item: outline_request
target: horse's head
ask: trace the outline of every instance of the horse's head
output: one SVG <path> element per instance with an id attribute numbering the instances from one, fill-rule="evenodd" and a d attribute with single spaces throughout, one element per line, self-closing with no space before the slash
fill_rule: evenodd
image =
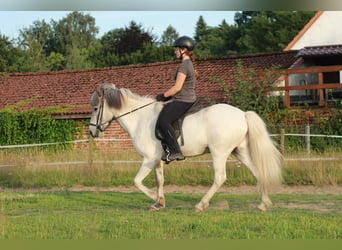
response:
<path id="1" fill-rule="evenodd" d="M 114 84 L 107 83 L 103 83 L 97 87 L 95 92 L 92 95 L 90 100 L 92 112 L 89 128 L 89 132 L 92 137 L 98 137 L 110 124 L 115 116 L 115 111 L 121 108 L 122 104 L 122 95 L 120 89 L 116 88 Z"/>

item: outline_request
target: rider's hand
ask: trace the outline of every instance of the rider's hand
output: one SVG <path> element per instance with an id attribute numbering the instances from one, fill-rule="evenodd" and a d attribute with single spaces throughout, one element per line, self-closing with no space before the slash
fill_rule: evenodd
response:
<path id="1" fill-rule="evenodd" d="M 167 101 L 171 99 L 171 97 L 166 97 L 165 98 L 164 93 L 160 93 L 162 94 L 158 94 L 156 97 L 157 102 L 158 101 L 162 101 L 163 102 Z"/>

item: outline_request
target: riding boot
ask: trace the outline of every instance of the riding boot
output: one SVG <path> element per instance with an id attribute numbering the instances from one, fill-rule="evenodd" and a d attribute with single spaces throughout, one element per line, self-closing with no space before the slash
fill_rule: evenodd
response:
<path id="1" fill-rule="evenodd" d="M 184 160 L 185 158 L 181 152 L 180 148 L 176 139 L 172 138 L 168 138 L 168 140 L 165 140 L 162 144 L 164 151 L 162 158 L 163 162 L 164 160 L 166 164 L 168 164 L 172 161 L 177 160 L 177 161 Z M 167 141 L 170 143 L 168 145 L 164 142 Z"/>
<path id="2" fill-rule="evenodd" d="M 167 147 L 164 151 L 161 159 L 167 164 L 168 164 L 172 161 L 177 160 L 177 161 L 184 160 L 185 158 L 181 152 L 177 153 L 171 153 L 169 149 Z"/>

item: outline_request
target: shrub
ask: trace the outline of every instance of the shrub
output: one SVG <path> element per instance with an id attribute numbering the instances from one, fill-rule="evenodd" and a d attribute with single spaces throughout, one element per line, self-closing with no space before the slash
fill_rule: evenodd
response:
<path id="1" fill-rule="evenodd" d="M 42 109 L 33 109 L 20 111 L 15 107 L 6 107 L 0 111 L 0 145 L 10 145 L 27 144 L 42 143 L 61 142 L 70 141 L 75 138 L 75 134 L 80 132 L 76 123 L 72 120 L 59 120 L 53 119 L 51 115 L 56 110 Z M 60 146 L 64 147 L 68 147 L 68 143 Z"/>

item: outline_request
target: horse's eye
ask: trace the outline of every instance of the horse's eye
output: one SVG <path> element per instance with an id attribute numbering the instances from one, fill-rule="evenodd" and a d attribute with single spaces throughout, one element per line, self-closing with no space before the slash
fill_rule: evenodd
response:
<path id="1" fill-rule="evenodd" d="M 94 107 L 94 108 L 95 113 L 98 109 L 97 107 Z"/>

